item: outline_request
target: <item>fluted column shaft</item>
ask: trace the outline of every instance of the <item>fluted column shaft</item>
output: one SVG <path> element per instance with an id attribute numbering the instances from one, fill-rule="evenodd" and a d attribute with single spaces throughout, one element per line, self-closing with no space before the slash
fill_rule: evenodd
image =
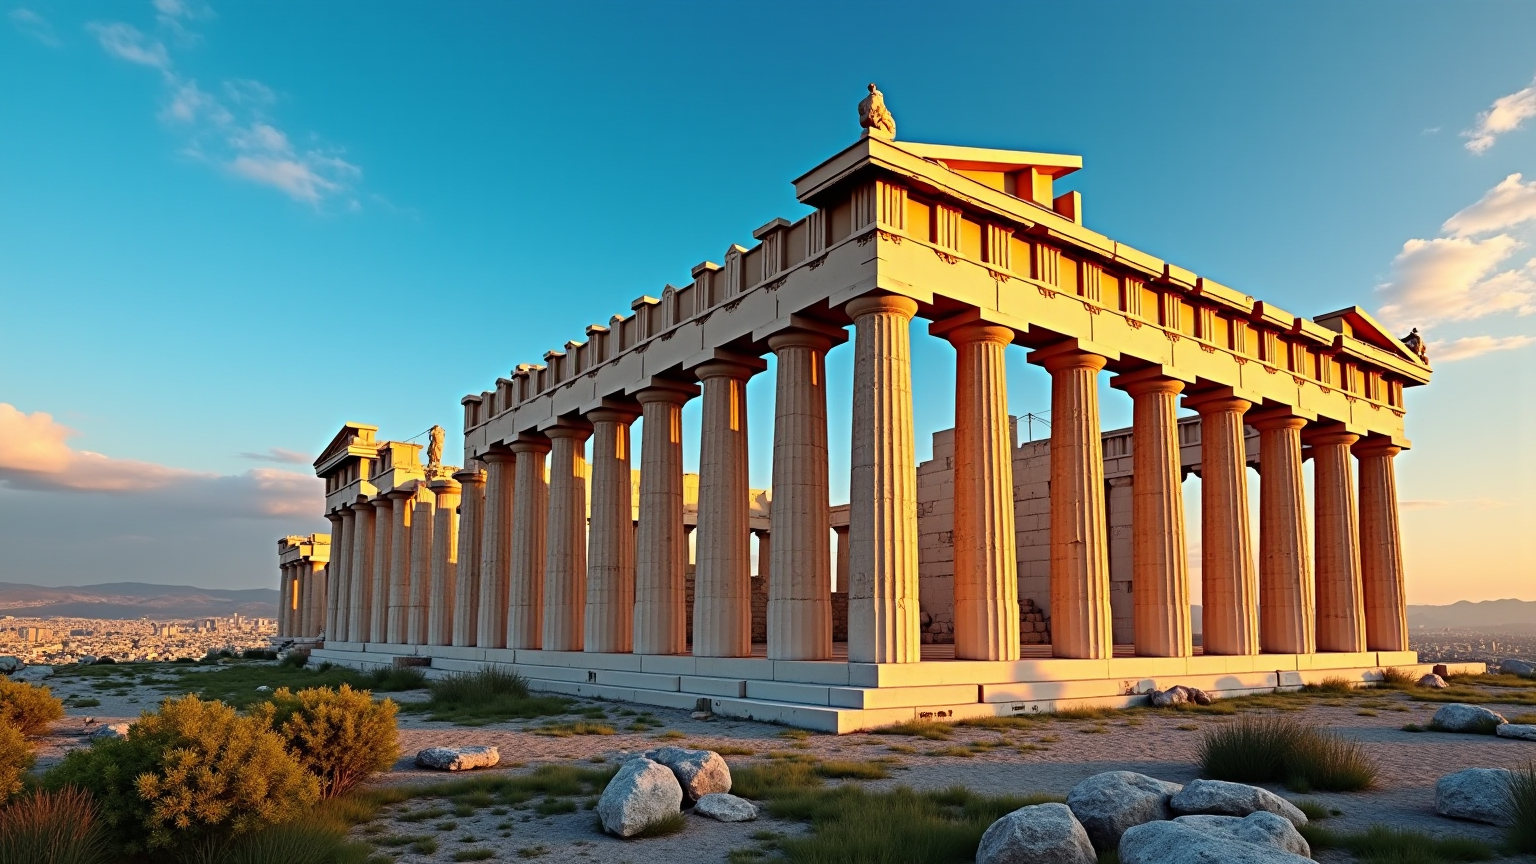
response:
<path id="1" fill-rule="evenodd" d="M 771 659 L 796 660 L 831 659 L 831 612 L 830 515 L 825 374 L 825 355 L 832 341 L 824 335 L 799 330 L 773 335 L 768 341 L 777 358 L 772 478 L 773 501 L 766 559 L 759 546 L 759 575 L 774 574 L 768 583 L 767 626 L 767 656 Z"/>
<path id="2" fill-rule="evenodd" d="M 845 306 L 855 325 L 855 348 L 850 479 L 850 535 L 848 652 L 850 662 L 900 663 L 921 661 L 917 553 L 916 482 L 909 325 L 918 308 L 916 302 L 903 296 L 883 295 L 860 297 Z"/>
<path id="3" fill-rule="evenodd" d="M 492 451 L 480 457 L 486 465 L 486 473 L 481 544 L 476 646 L 484 648 L 507 648 L 507 618 L 510 594 L 511 548 L 513 529 L 513 504 L 516 475 L 516 456 L 509 451 Z"/>
<path id="4" fill-rule="evenodd" d="M 591 472 L 592 478 L 584 647 L 589 652 L 629 653 L 633 648 L 635 589 L 635 538 L 631 492 L 630 424 L 636 416 L 634 412 L 615 409 L 601 409 L 588 413 L 587 420 L 593 424 Z"/>
<path id="5" fill-rule="evenodd" d="M 1258 588 L 1251 551 L 1244 428 L 1244 414 L 1252 404 L 1240 398 L 1226 398 L 1201 402 L 1195 406 L 1201 414 L 1202 567 L 1203 645 L 1204 654 L 1251 655 L 1259 653 Z"/>
<path id="6" fill-rule="evenodd" d="M 389 493 L 391 519 L 385 536 L 381 528 L 376 526 L 376 531 L 380 531 L 379 548 L 388 542 L 390 550 L 387 569 L 388 575 L 388 599 L 386 635 L 376 635 L 376 641 L 400 644 L 409 644 L 409 613 L 414 590 L 412 561 L 413 531 L 415 512 L 414 487 L 402 490 L 397 489 Z M 378 510 L 381 525 L 385 509 L 381 506 Z"/>
<path id="7" fill-rule="evenodd" d="M 1182 486 L 1182 472 L 1175 400 L 1185 384 L 1173 379 L 1158 377 L 1126 384 L 1126 389 L 1133 399 L 1133 469 L 1132 504 L 1133 610 L 1135 650 L 1138 656 L 1183 657 L 1192 655 L 1189 588 Z"/>
<path id="8" fill-rule="evenodd" d="M 328 564 L 317 562 L 311 562 L 311 571 L 303 635 L 310 638 L 318 638 L 323 628 L 323 619 L 326 602 L 328 575 Z"/>
<path id="9" fill-rule="evenodd" d="M 1390 442 L 1367 439 L 1353 446 L 1354 452 L 1359 460 L 1360 514 L 1360 540 L 1366 637 L 1366 651 L 1409 651 L 1406 611 L 1405 580 L 1395 477 L 1394 458 L 1402 449 Z"/>
<path id="10" fill-rule="evenodd" d="M 373 499 L 375 516 L 374 526 L 375 538 L 372 569 L 373 575 L 370 608 L 366 616 L 369 621 L 370 641 L 384 643 L 392 641 L 389 629 L 390 607 L 401 602 L 395 583 L 397 531 L 396 526 L 399 520 L 396 503 L 385 493 Z"/>
<path id="11" fill-rule="evenodd" d="M 693 655 L 704 657 L 747 657 L 751 652 L 750 488 L 748 478 L 748 433 L 745 385 L 753 370 L 743 365 L 729 362 L 710 362 L 695 370 L 702 383 L 703 399 L 701 433 L 698 528 L 696 550 Z"/>
<path id="12" fill-rule="evenodd" d="M 547 651 L 579 651 L 583 649 L 587 570 L 587 521 L 586 488 L 588 470 L 584 444 L 592 429 L 584 423 L 578 425 L 561 425 L 545 431 L 551 442 L 543 621 L 542 646 Z"/>
<path id="13" fill-rule="evenodd" d="M 430 572 L 429 587 L 423 602 L 426 631 L 424 645 L 448 645 L 452 643 L 454 622 L 456 613 L 457 564 L 459 553 L 460 498 L 461 486 L 456 480 L 444 478 L 432 481 L 429 487 L 434 497 L 432 512 L 433 520 L 430 538 Z"/>
<path id="14" fill-rule="evenodd" d="M 683 481 L 681 407 L 692 394 L 680 389 L 660 387 L 639 391 L 636 396 L 643 410 L 641 467 L 636 552 L 636 593 L 634 617 L 634 652 L 638 654 L 680 654 L 687 651 L 685 577 L 687 542 L 683 524 Z"/>
<path id="15" fill-rule="evenodd" d="M 376 521 L 375 506 L 370 503 L 358 502 L 350 505 L 354 514 L 353 536 L 354 540 L 351 565 L 351 583 L 349 587 L 348 620 L 348 641 L 359 642 L 369 642 L 371 637 L 371 623 L 370 614 L 374 597 L 374 538 Z M 387 514 L 383 521 L 388 524 Z"/>
<path id="16" fill-rule="evenodd" d="M 454 475 L 461 487 L 459 520 L 457 524 L 458 542 L 451 642 L 454 646 L 467 647 L 477 645 L 481 584 L 480 563 L 484 526 L 485 472 L 472 468 L 467 468 Z"/>
<path id="17" fill-rule="evenodd" d="M 287 630 L 287 636 L 300 636 L 300 628 L 299 621 L 302 614 L 302 604 L 303 590 L 306 584 L 302 579 L 301 574 L 302 562 L 295 561 L 290 567 L 289 586 L 289 596 Z"/>
<path id="18" fill-rule="evenodd" d="M 326 634 L 328 641 L 346 641 L 346 610 L 350 589 L 350 562 L 353 543 L 354 517 L 350 508 L 342 508 L 339 512 L 328 516 L 333 525 L 331 559 L 328 565 L 330 576 L 328 583 Z"/>
<path id="19" fill-rule="evenodd" d="M 507 605 L 505 647 L 517 649 L 537 649 L 542 647 L 546 553 L 546 528 L 548 512 L 548 485 L 544 458 L 551 448 L 547 438 L 530 436 L 516 440 L 511 447 L 517 458 L 515 490 L 513 496 L 513 522 L 509 592 Z"/>
<path id="20" fill-rule="evenodd" d="M 1013 340 L 1013 331 L 1005 327 L 976 323 L 962 326 L 945 334 L 957 351 L 955 402 L 954 460 L 954 631 L 956 659 L 1018 660 L 1020 643 L 1012 459 L 1004 350 Z"/>
<path id="21" fill-rule="evenodd" d="M 1260 643 L 1262 652 L 1289 654 L 1313 653 L 1315 649 L 1313 587 L 1304 497 L 1300 434 L 1307 421 L 1300 417 L 1266 412 L 1262 418 L 1253 418 L 1250 424 L 1260 431 Z"/>
<path id="22" fill-rule="evenodd" d="M 277 622 L 277 636 L 288 636 L 290 627 L 288 606 L 290 602 L 292 574 L 293 568 L 291 564 L 280 564 L 280 579 L 279 600 Z"/>
<path id="23" fill-rule="evenodd" d="M 1352 461 L 1350 447 L 1360 439 L 1358 435 L 1341 431 L 1327 431 L 1306 436 L 1312 451 L 1314 467 L 1314 504 L 1316 548 L 1315 586 L 1317 605 L 1316 650 L 1330 652 L 1364 652 L 1366 642 L 1361 577 L 1361 558 Z"/>
<path id="24" fill-rule="evenodd" d="M 412 503 L 409 590 L 407 598 L 407 621 L 405 643 L 415 645 L 433 644 L 428 641 L 428 611 L 431 600 L 432 563 L 436 520 L 434 495 L 425 481 L 417 481 L 417 493 Z"/>

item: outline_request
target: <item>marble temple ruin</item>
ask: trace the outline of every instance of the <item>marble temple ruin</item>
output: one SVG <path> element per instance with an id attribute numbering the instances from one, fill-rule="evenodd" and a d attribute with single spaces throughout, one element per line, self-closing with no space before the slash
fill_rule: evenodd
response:
<path id="1" fill-rule="evenodd" d="M 1007 715 L 1075 705 L 1130 705 L 1153 688 L 1185 683 L 1222 695 L 1267 691 L 1335 675 L 1370 681 L 1385 667 L 1410 667 L 1394 457 L 1405 449 L 1403 388 L 1427 383 L 1431 374 L 1417 339 L 1399 340 L 1356 306 L 1306 319 L 1088 229 L 1079 193 L 1055 194 L 1054 183 L 1082 167 L 1078 156 L 904 142 L 873 86 L 859 113 L 864 135 L 793 182 L 806 217 L 770 221 L 715 261 L 693 266 L 691 283 L 661 291 L 464 399 L 462 468 L 442 464 L 440 429 L 429 446 L 377 439 L 377 427 L 347 423 L 317 460 L 332 534 L 282 540 L 283 635 L 314 644 L 313 657 L 362 668 L 406 662 L 437 676 L 497 665 L 523 674 L 535 689 L 715 712 L 843 733 L 920 717 Z M 936 435 L 933 460 L 917 464 L 908 332 L 915 316 L 955 349 L 954 428 Z M 853 358 L 849 503 L 830 502 L 825 355 L 849 339 Z M 1004 348 L 1019 344 L 1051 380 L 1049 440 L 1021 443 L 1008 411 Z M 1201 476 L 1200 596 L 1192 599 L 1181 481 L 1189 472 Z M 774 417 L 749 417 L 744 386 L 775 357 Z M 1101 431 L 1098 396 L 1104 382 L 1132 399 L 1132 428 Z M 748 432 L 772 438 L 771 490 L 748 487 Z M 683 435 L 700 436 L 698 473 L 684 474 Z M 684 430 L 682 407 L 701 398 L 700 429 Z M 1192 635 L 1191 602 L 1203 607 L 1202 638 Z M 638 460 L 631 456 L 631 424 L 642 417 Z M 1259 506 L 1250 514 L 1248 485 L 1255 467 Z"/>

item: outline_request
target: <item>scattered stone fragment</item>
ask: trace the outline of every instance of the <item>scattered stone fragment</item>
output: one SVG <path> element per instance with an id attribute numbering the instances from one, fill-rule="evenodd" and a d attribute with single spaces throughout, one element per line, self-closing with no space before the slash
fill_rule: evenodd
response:
<path id="1" fill-rule="evenodd" d="M 1305 857 L 1311 857 L 1310 845 L 1297 829 L 1294 823 L 1271 812 L 1257 811 L 1244 817 L 1224 815 L 1188 815 L 1175 818 L 1174 822 L 1192 826 L 1202 831 L 1258 845 L 1267 845 Z"/>
<path id="2" fill-rule="evenodd" d="M 1259 812 L 1267 812 L 1283 818 L 1298 827 L 1308 823 L 1306 815 L 1284 798 L 1260 787 L 1218 780 L 1197 779 L 1186 786 L 1169 800 L 1169 807 L 1174 813 L 1182 815 L 1203 814 L 1242 817 Z"/>
<path id="3" fill-rule="evenodd" d="M 255 688 L 256 692 L 270 692 L 272 688 L 267 685 L 260 685 Z"/>
<path id="4" fill-rule="evenodd" d="M 126 738 L 131 724 L 127 723 L 116 723 L 100 726 L 91 732 L 90 737 L 94 739 L 105 738 Z"/>
<path id="5" fill-rule="evenodd" d="M 1150 695 L 1151 704 L 1155 707 L 1171 707 L 1188 701 L 1186 695 L 1181 687 L 1174 687 L 1166 690 L 1153 690 Z"/>
<path id="6" fill-rule="evenodd" d="M 693 750 L 677 747 L 663 747 L 645 752 L 645 757 L 666 766 L 672 770 L 689 800 L 696 801 L 708 794 L 729 792 L 732 784 L 729 766 L 719 754 L 709 750 Z"/>
<path id="7" fill-rule="evenodd" d="M 1449 703 L 1437 710 L 1432 720 L 1433 726 L 1441 731 L 1482 733 L 1488 731 L 1489 727 L 1503 724 L 1508 721 L 1501 715 L 1484 707 L 1460 703 Z"/>
<path id="8" fill-rule="evenodd" d="M 1056 802 L 1022 807 L 995 821 L 982 836 L 975 857 L 976 864 L 1096 864 L 1097 858 L 1088 834 L 1068 806 Z"/>
<path id="9" fill-rule="evenodd" d="M 705 721 L 712 720 L 714 716 L 712 712 L 702 711 L 695 711 L 690 714 L 690 719 Z"/>
<path id="10" fill-rule="evenodd" d="M 1442 689 L 1449 686 L 1445 680 L 1438 675 L 1430 673 L 1420 678 L 1417 684 L 1422 687 L 1437 689 Z"/>
<path id="11" fill-rule="evenodd" d="M 54 670 L 52 666 L 44 665 L 27 666 L 11 674 L 10 678 L 14 681 L 40 681 L 53 676 Z"/>
<path id="12" fill-rule="evenodd" d="M 598 803 L 597 812 L 605 831 L 618 837 L 630 837 L 657 821 L 679 812 L 683 797 L 683 790 L 675 774 L 666 766 L 644 757 L 637 757 L 624 763 L 605 789 Z"/>
<path id="13" fill-rule="evenodd" d="M 1082 781 L 1069 792 L 1066 805 L 1083 827 L 1095 848 L 1101 851 L 1115 849 L 1126 829 L 1148 822 L 1173 818 L 1169 803 L 1171 796 L 1181 792 L 1182 786 L 1131 771 L 1112 771 L 1094 775 Z"/>
<path id="14" fill-rule="evenodd" d="M 1529 676 L 1536 675 L 1536 665 L 1520 659 L 1510 658 L 1502 661 L 1499 668 L 1502 673 L 1511 674 L 1522 676 Z"/>
<path id="15" fill-rule="evenodd" d="M 1495 731 L 1497 736 L 1513 739 L 1531 741 L 1536 741 L 1536 725 L 1530 724 L 1521 724 L 1505 723 L 1496 727 Z"/>
<path id="16" fill-rule="evenodd" d="M 77 663 L 82 666 L 95 664 L 97 658 L 93 655 L 83 655 L 78 658 Z"/>
<path id="17" fill-rule="evenodd" d="M 1504 811 L 1513 774 L 1507 769 L 1472 768 L 1442 776 L 1436 783 L 1436 811 L 1445 816 L 1497 825 L 1509 824 Z"/>
<path id="18" fill-rule="evenodd" d="M 433 747 L 424 749 L 418 752 L 414 763 L 419 767 L 436 770 L 459 771 L 493 767 L 499 763 L 499 752 L 497 747 L 472 745 L 453 747 Z"/>
<path id="19" fill-rule="evenodd" d="M 695 813 L 723 822 L 737 822 L 752 821 L 758 819 L 758 808 L 751 802 L 743 798 L 727 793 L 708 793 L 698 799 L 694 809 Z"/>
<path id="20" fill-rule="evenodd" d="M 1222 817 L 1195 816 L 1164 822 L 1152 822 L 1128 829 L 1119 845 L 1118 853 L 1120 864 L 1215 864 L 1219 862 L 1242 862 L 1246 864 L 1310 864 L 1311 859 L 1276 846 L 1273 838 L 1267 835 L 1264 842 L 1252 842 L 1238 838 L 1232 830 L 1206 823 L 1184 821 L 1218 819 Z M 1263 827 L 1243 828 L 1243 836 L 1258 836 L 1265 833 Z M 1281 825 L 1294 829 L 1285 820 L 1270 816 L 1276 821 L 1265 823 L 1271 830 Z M 1268 814 L 1253 814 L 1261 819 Z"/>

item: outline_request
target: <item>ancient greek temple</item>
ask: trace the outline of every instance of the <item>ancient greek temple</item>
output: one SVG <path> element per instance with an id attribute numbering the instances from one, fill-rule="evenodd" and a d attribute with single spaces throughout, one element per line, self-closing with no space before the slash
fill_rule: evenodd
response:
<path id="1" fill-rule="evenodd" d="M 324 640 L 313 656 L 355 666 L 423 664 L 434 677 L 495 664 L 522 673 L 536 689 L 751 717 L 841 733 L 921 717 L 1008 715 L 1074 705 L 1126 705 L 1175 683 L 1230 695 L 1293 687 L 1330 675 L 1370 681 L 1385 667 L 1410 667 L 1394 458 L 1404 449 L 1404 389 L 1430 380 L 1419 342 L 1398 340 L 1357 306 L 1306 318 L 1088 229 L 1079 193 L 1055 194 L 1055 183 L 1082 167 L 1077 156 L 900 141 L 877 89 L 859 107 L 863 136 L 793 181 L 805 218 L 772 221 L 692 270 L 690 284 L 665 288 L 464 399 L 462 468 L 359 423 L 343 427 L 319 459 L 333 546 L 322 573 L 313 552 L 284 590 L 301 611 L 288 632 Z M 920 471 L 916 456 L 909 342 L 914 317 L 957 352 L 953 404 L 922 406 L 955 420 Z M 853 373 L 847 505 L 829 501 L 826 354 L 851 339 Z M 1049 440 L 1021 443 L 1007 410 L 1004 348 L 1018 344 L 1051 381 Z M 749 417 L 744 387 L 775 358 L 774 417 Z M 772 488 L 748 488 L 748 434 L 772 438 Z M 1106 383 L 1131 399 L 1133 427 L 1104 433 L 1098 401 Z M 1187 528 L 1180 482 L 1188 472 L 1201 476 L 1201 524 Z M 1191 597 L 1186 530 L 1198 530 L 1201 596 Z M 685 475 L 681 448 L 686 434 L 700 436 L 698 474 Z M 684 429 L 682 407 L 702 399 L 700 428 Z M 1204 618 L 1198 646 L 1190 622 L 1195 602 Z M 1249 482 L 1258 482 L 1258 513 L 1249 513 Z"/>

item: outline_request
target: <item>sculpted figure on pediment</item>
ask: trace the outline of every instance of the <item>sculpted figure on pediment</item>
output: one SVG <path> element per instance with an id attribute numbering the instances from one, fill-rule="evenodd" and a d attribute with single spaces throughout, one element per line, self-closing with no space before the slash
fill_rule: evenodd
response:
<path id="1" fill-rule="evenodd" d="M 858 105 L 859 118 L 861 127 L 867 130 L 867 135 L 888 139 L 894 139 L 896 129 L 894 118 L 886 107 L 882 93 L 878 90 L 875 83 L 870 83 L 868 87 L 869 93 Z"/>

